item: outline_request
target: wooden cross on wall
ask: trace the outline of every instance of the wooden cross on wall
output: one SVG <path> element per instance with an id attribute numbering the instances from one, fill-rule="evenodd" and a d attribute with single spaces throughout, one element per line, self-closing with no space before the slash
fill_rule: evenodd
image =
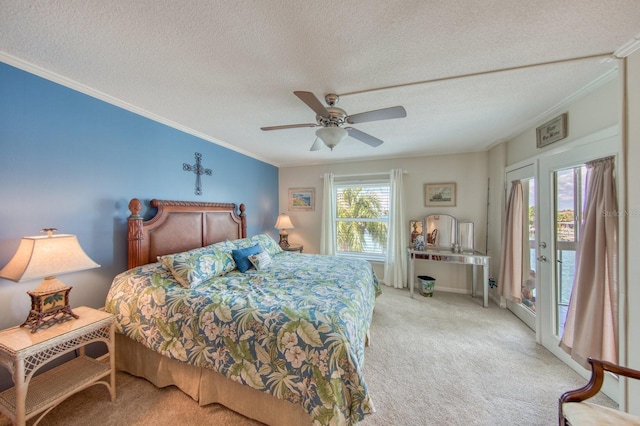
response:
<path id="1" fill-rule="evenodd" d="M 183 171 L 192 171 L 196 174 L 195 195 L 202 195 L 201 180 L 201 175 L 204 174 L 211 176 L 212 174 L 212 169 L 203 168 L 201 164 L 202 155 L 196 151 L 195 156 L 196 161 L 194 165 L 190 165 L 186 163 L 183 163 Z"/>

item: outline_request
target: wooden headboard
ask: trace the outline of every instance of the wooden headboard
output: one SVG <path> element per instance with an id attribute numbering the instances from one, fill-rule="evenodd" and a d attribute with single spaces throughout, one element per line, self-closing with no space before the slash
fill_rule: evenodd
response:
<path id="1" fill-rule="evenodd" d="M 185 251 L 196 248 L 205 246 L 228 239 L 232 240 L 246 237 L 246 228 L 245 205 L 240 203 L 238 215 L 236 212 L 236 204 L 230 203 L 218 203 L 162 200 L 153 199 L 150 203 L 152 207 L 157 207 L 157 212 L 154 217 L 145 221 L 139 214 L 143 205 L 138 198 L 133 198 L 129 204 L 130 216 L 128 220 L 128 269 L 157 261 L 157 256 Z"/>

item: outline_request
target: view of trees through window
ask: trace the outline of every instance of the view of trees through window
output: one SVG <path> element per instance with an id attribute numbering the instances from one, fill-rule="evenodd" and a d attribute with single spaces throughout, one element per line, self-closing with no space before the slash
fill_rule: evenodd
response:
<path id="1" fill-rule="evenodd" d="M 556 313 L 557 335 L 562 336 L 575 275 L 577 245 L 580 238 L 579 231 L 579 226 L 582 219 L 582 210 L 586 186 L 586 166 L 581 166 L 555 171 L 555 177 L 556 193 L 555 208 L 556 268 L 556 294 L 557 300 Z"/>
<path id="2" fill-rule="evenodd" d="M 390 189 L 388 183 L 378 183 L 374 184 L 336 184 L 337 207 L 336 220 L 337 252 L 344 254 L 363 254 L 370 258 L 383 257 L 386 251 L 389 210 L 389 197 Z"/>

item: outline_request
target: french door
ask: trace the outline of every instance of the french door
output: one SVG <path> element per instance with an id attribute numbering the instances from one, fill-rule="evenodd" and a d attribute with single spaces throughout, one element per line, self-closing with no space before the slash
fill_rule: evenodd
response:
<path id="1" fill-rule="evenodd" d="M 586 162 L 599 158 L 617 154 L 614 148 L 619 143 L 616 135 L 565 152 L 541 158 L 538 163 L 538 216 L 536 267 L 537 284 L 536 303 L 538 318 L 536 336 L 539 342 L 560 359 L 585 377 L 587 372 L 558 346 L 562 336 L 575 273 L 576 249 L 581 238 L 580 230 L 586 183 Z M 608 385 L 606 381 L 604 391 L 614 399 L 617 394 L 617 384 L 612 380 Z"/>

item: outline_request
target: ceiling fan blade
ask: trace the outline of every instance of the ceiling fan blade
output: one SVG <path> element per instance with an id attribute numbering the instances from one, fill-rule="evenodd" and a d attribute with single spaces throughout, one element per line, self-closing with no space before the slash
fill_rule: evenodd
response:
<path id="1" fill-rule="evenodd" d="M 391 107 L 382 109 L 365 112 L 356 114 L 346 117 L 346 121 L 350 124 L 354 124 L 373 121 L 389 119 L 402 118 L 406 117 L 406 110 L 401 106 Z"/>
<path id="2" fill-rule="evenodd" d="M 284 125 L 275 126 L 261 127 L 261 130 L 265 131 L 274 130 L 288 129 L 295 128 L 311 127 L 315 127 L 319 126 L 315 123 L 306 123 L 302 124 L 298 124 Z"/>
<path id="3" fill-rule="evenodd" d="M 383 141 L 375 137 L 351 127 L 345 128 L 348 132 L 350 136 L 363 142 L 373 147 L 377 147 L 383 143 Z"/>
<path id="4" fill-rule="evenodd" d="M 313 110 L 320 116 L 326 118 L 330 118 L 329 112 L 326 108 L 318 99 L 312 92 L 300 91 L 294 91 L 294 94 Z"/>
<path id="5" fill-rule="evenodd" d="M 323 142 L 318 138 L 316 138 L 313 144 L 310 149 L 310 151 L 317 151 L 321 149 L 323 145 Z"/>

